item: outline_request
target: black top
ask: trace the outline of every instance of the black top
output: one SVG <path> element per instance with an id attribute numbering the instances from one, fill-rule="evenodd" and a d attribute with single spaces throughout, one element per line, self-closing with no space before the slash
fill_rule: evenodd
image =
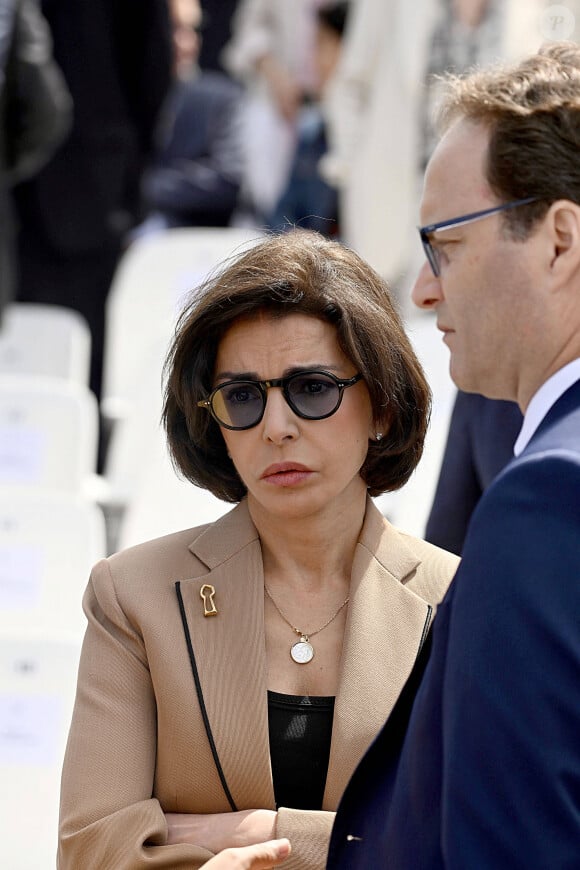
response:
<path id="1" fill-rule="evenodd" d="M 276 805 L 295 809 L 320 810 L 326 782 L 331 740 L 335 697 L 295 696 L 268 691 L 269 736 L 273 781 Z"/>

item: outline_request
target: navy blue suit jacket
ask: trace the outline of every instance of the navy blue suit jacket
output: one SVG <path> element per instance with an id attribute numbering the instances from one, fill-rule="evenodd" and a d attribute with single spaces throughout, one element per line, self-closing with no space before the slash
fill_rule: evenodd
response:
<path id="1" fill-rule="evenodd" d="M 513 402 L 490 399 L 478 394 L 472 394 L 458 391 L 450 419 L 449 429 L 438 481 L 425 532 L 425 539 L 436 545 L 459 555 L 462 551 L 467 530 L 472 514 L 481 496 L 497 475 L 513 459 L 513 447 L 522 425 L 523 418 L 518 405 Z"/>
<path id="2" fill-rule="evenodd" d="M 555 404 L 520 457 L 512 461 L 485 493 L 475 512 L 465 544 L 463 561 L 436 618 L 429 661 L 423 656 L 386 724 L 355 772 L 339 807 L 330 846 L 328 867 L 334 870 L 440 870 L 497 870 L 501 868 L 533 870 L 576 870 L 580 865 L 580 385 L 578 381 Z"/>

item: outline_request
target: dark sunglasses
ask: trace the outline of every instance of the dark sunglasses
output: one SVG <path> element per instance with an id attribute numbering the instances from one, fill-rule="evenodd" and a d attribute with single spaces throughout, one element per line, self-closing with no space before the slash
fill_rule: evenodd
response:
<path id="1" fill-rule="evenodd" d="M 437 231 L 449 229 L 466 224 L 475 222 L 492 215 L 501 212 L 537 201 L 538 197 L 527 197 L 527 198 L 511 201 L 498 206 L 468 214 L 418 228 L 424 251 L 430 266 L 435 277 L 439 277 L 440 272 L 439 252 L 433 246 L 431 242 L 430 236 Z"/>
<path id="2" fill-rule="evenodd" d="M 341 380 L 327 371 L 309 370 L 295 373 L 286 377 L 261 381 L 240 379 L 229 380 L 213 389 L 207 398 L 198 402 L 198 407 L 206 407 L 219 425 L 232 430 L 242 430 L 249 429 L 259 424 L 264 415 L 267 398 L 267 390 L 273 387 L 282 389 L 285 400 L 294 413 L 301 418 L 309 420 L 322 420 L 334 414 L 340 406 L 345 388 L 352 386 L 362 379 L 362 375 L 358 374 L 349 379 Z"/>

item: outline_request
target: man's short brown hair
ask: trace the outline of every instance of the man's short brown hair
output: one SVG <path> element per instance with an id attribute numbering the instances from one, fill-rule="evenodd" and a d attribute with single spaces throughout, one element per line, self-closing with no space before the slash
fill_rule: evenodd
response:
<path id="1" fill-rule="evenodd" d="M 562 199 L 580 203 L 580 46 L 575 43 L 548 43 L 536 54 L 513 66 L 496 66 L 475 71 L 462 76 L 445 76 L 446 88 L 439 112 L 438 125 L 442 133 L 457 120 L 465 119 L 488 126 L 490 133 L 486 172 L 487 179 L 494 193 L 504 202 L 535 196 L 538 201 L 517 209 L 506 211 L 503 218 L 511 234 L 523 240 L 553 202 Z"/>
<path id="2" fill-rule="evenodd" d="M 369 441 L 369 450 L 361 474 L 372 496 L 398 488 L 405 483 L 421 458 L 430 410 L 430 391 L 420 364 L 407 337 L 385 281 L 353 251 L 312 231 L 296 230 L 267 237 L 248 250 L 226 262 L 195 292 L 179 321 L 165 367 L 166 386 L 163 419 L 174 464 L 186 478 L 227 501 L 237 502 L 247 492 L 229 456 L 219 427 L 205 408 L 199 408 L 196 402 L 207 397 L 213 386 L 215 362 L 220 340 L 236 320 L 266 312 L 276 317 L 299 313 L 317 317 L 335 326 L 339 346 L 366 382 L 377 428 L 385 433 L 381 441 Z"/>

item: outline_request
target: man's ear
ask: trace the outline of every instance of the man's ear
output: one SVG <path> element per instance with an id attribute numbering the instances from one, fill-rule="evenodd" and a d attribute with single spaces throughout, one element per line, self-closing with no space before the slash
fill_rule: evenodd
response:
<path id="1" fill-rule="evenodd" d="M 552 247 L 553 253 L 550 265 L 551 271 L 559 284 L 569 281 L 572 276 L 580 270 L 580 206 L 568 200 L 558 200 L 550 206 L 546 219 L 549 223 L 549 229 L 552 239 Z"/>

